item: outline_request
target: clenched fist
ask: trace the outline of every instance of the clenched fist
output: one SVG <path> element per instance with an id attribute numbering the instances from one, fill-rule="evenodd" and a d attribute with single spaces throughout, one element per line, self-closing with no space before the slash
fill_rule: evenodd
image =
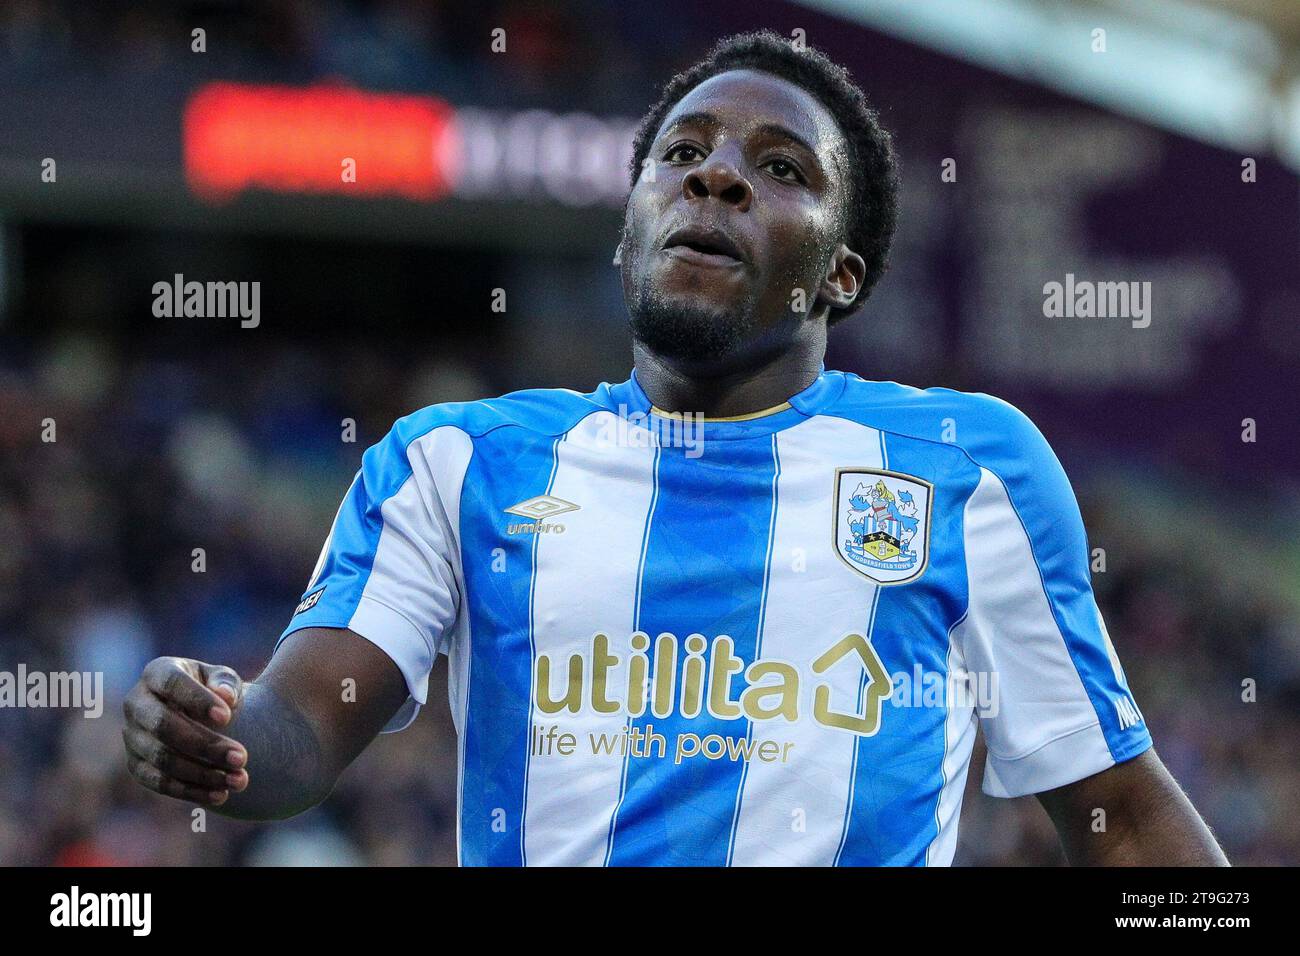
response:
<path id="1" fill-rule="evenodd" d="M 231 723 L 243 699 L 243 681 L 232 668 L 176 657 L 160 657 L 150 662 L 124 702 L 126 724 L 123 732 L 129 771 L 144 786 L 164 795 L 210 806 L 221 806 L 229 797 L 230 791 L 243 791 L 249 783 L 247 750 L 238 742 L 218 731 Z"/>

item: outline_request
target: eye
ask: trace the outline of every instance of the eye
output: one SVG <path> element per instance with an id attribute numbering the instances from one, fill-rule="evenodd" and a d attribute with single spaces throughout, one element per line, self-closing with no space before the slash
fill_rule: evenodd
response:
<path id="1" fill-rule="evenodd" d="M 672 145 L 664 155 L 664 162 L 682 162 L 687 163 L 696 162 L 703 158 L 703 152 L 699 147 L 687 142 L 683 142 Z"/>
<path id="2" fill-rule="evenodd" d="M 805 181 L 802 172 L 792 161 L 779 157 L 766 162 L 763 167 L 769 171 L 775 178 L 786 181 L 801 183 Z"/>

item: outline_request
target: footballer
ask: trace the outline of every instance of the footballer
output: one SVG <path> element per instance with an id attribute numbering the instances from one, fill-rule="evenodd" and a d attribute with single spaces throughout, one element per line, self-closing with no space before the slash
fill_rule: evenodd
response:
<path id="1" fill-rule="evenodd" d="M 379 732 L 401 730 L 419 711 L 437 655 L 446 655 L 459 752 L 457 855 L 463 865 L 949 865 L 955 853 L 960 806 L 978 727 L 988 743 L 983 789 L 1001 798 L 1035 794 L 1054 821 L 1069 860 L 1077 864 L 1226 865 L 1214 837 L 1159 760 L 1092 594 L 1085 530 L 1068 479 L 1043 437 L 1019 410 L 991 396 L 873 381 L 823 367 L 828 328 L 858 310 L 884 271 L 897 213 L 897 172 L 890 137 L 845 69 L 770 32 L 727 37 L 705 59 L 671 80 L 634 137 L 630 191 L 618 254 L 635 362 L 628 380 L 589 391 L 526 390 L 488 401 L 435 405 L 403 418 L 362 457 L 302 597 L 263 674 L 247 684 L 229 667 L 170 657 L 151 661 L 125 703 L 129 769 L 145 787 L 246 819 L 288 818 L 324 800 L 341 773 Z"/>

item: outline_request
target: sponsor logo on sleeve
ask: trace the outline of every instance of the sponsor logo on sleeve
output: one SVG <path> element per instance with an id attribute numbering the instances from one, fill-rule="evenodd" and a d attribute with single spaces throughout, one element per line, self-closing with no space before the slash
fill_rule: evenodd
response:
<path id="1" fill-rule="evenodd" d="M 296 607 L 294 612 L 294 616 L 309 610 L 317 604 L 327 587 L 322 587 L 301 601 Z"/>

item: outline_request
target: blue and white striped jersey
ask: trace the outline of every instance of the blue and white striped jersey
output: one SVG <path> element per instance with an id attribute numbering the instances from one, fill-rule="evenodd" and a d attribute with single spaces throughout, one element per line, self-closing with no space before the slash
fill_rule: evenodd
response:
<path id="1" fill-rule="evenodd" d="M 1136 756 L 1152 744 L 1093 598 L 1084 528 L 1067 477 L 1040 432 L 1014 407 L 984 395 L 915 388 L 824 370 L 811 386 L 768 414 L 704 421 L 657 412 L 633 377 L 592 391 L 528 390 L 489 401 L 431 406 L 402 419 L 363 456 L 290 627 L 348 627 L 390 654 L 406 679 L 411 699 L 388 729 L 405 727 L 426 699 L 428 675 L 438 653 L 449 657 L 451 707 L 459 738 L 458 853 L 463 864 L 691 865 L 909 865 L 950 864 L 977 721 L 988 743 L 985 792 L 1010 797 L 1056 788 Z"/>

